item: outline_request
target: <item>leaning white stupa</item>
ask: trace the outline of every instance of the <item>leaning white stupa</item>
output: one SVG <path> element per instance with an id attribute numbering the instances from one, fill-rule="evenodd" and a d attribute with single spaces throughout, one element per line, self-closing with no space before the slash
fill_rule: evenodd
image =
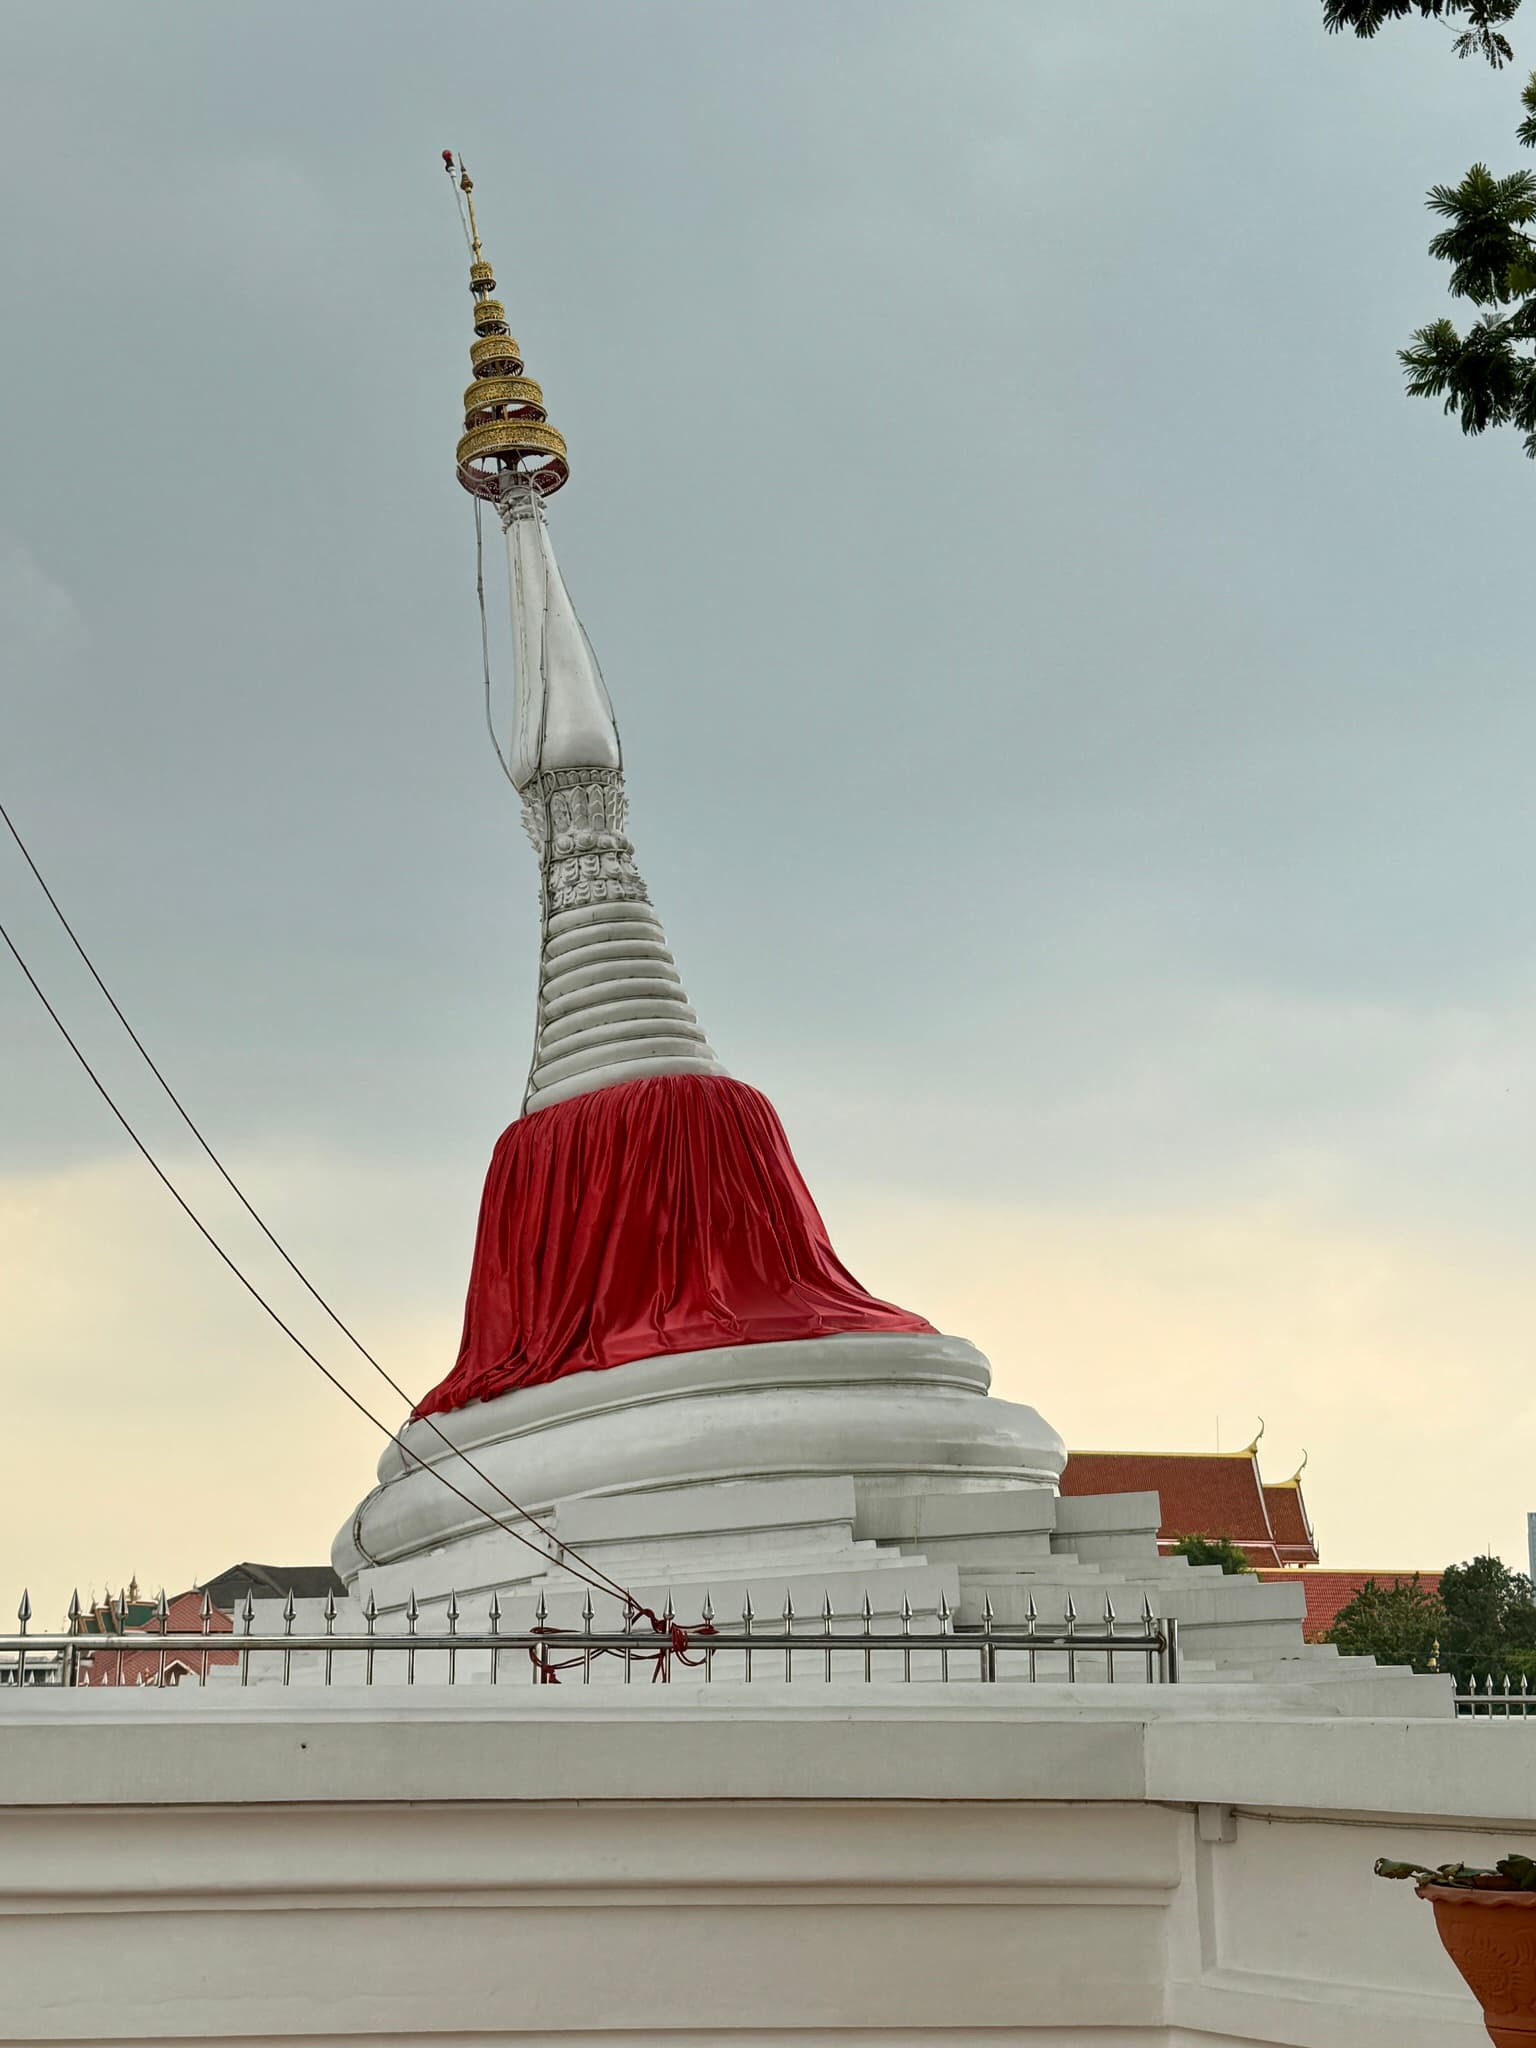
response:
<path id="1" fill-rule="evenodd" d="M 606 691 L 556 564 L 544 515 L 568 468 L 473 240 L 475 330 L 459 478 L 505 525 L 519 661 L 511 764 L 538 857 L 542 929 L 538 1021 L 528 1086 L 487 1176 L 460 1353 L 405 1426 L 333 1548 L 354 1600 L 247 1602 L 233 1631 L 134 1637 L 138 1683 L 83 1684 L 77 1637 L 0 1637 L 17 1682 L 0 1686 L 0 2038 L 19 2042 L 369 2048 L 625 2048 L 1476 2048 L 1489 2034 L 1418 1901 L 1371 1875 L 1378 1854 L 1430 1866 L 1536 1848 L 1536 1724 L 1457 1719 L 1451 1679 L 1388 1671 L 1301 1642 L 1302 1591 L 1157 1556 L 1158 1495 L 1059 1497 L 1062 1442 L 1032 1408 L 994 1400 L 973 1346 L 864 1291 L 838 1262 L 770 1104 L 725 1068 L 688 1002 L 627 837 L 622 750 Z M 1109 1606 L 1140 1647 L 1080 1645 Z M 55 1683 L 19 1683 L 38 1650 L 57 1658 Z"/>
<path id="2" fill-rule="evenodd" d="M 1186 1631 L 1185 1674 L 1341 1677 L 1353 1668 L 1301 1641 L 1299 1593 L 1159 1559 L 1155 1495 L 1061 1500 L 1062 1440 L 1034 1408 L 992 1397 L 988 1362 L 971 1343 L 866 1292 L 838 1260 L 770 1102 L 726 1069 L 689 1001 L 629 838 L 622 745 L 608 690 L 557 563 L 545 507 L 570 476 L 567 449 L 509 331 L 460 165 L 471 239 L 474 341 L 456 473 L 464 489 L 496 510 L 507 540 L 516 666 L 509 768 L 539 869 L 541 935 L 536 1033 L 520 1112 L 498 1140 L 484 1188 L 459 1356 L 381 1460 L 377 1483 L 338 1532 L 332 1559 L 354 1595 L 382 1618 L 495 1595 L 515 1622 L 542 1599 L 549 1613 L 571 1618 L 585 1590 L 561 1566 L 574 1551 L 658 1609 L 670 1597 L 680 1616 L 751 1598 L 760 1611 L 929 1616 L 1055 1621 L 1084 1602 L 1176 1617 Z M 510 1504 L 532 1519 L 509 1533 Z"/>

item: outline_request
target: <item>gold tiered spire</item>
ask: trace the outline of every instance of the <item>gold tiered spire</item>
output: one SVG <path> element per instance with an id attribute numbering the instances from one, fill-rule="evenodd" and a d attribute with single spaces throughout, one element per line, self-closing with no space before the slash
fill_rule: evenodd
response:
<path id="1" fill-rule="evenodd" d="M 491 265 L 484 260 L 475 217 L 472 179 L 450 150 L 442 152 L 445 168 L 465 200 L 471 249 L 470 287 L 474 300 L 475 341 L 469 351 L 474 380 L 464 392 L 464 432 L 456 451 L 458 481 L 475 496 L 495 501 L 502 496 L 508 480 L 519 479 L 547 497 L 568 481 L 569 467 L 565 438 L 548 423 L 540 384 L 523 375 L 524 364 L 508 328 L 504 306 L 495 298 L 496 284 Z"/>

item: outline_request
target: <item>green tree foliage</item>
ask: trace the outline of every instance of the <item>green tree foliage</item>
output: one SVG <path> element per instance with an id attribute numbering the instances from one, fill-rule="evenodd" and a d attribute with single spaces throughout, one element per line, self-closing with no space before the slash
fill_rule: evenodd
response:
<path id="1" fill-rule="evenodd" d="M 1536 1589 L 1529 1578 L 1508 1568 L 1496 1557 L 1479 1556 L 1464 1564 L 1450 1566 L 1443 1575 L 1439 1593 L 1446 1617 L 1441 1636 L 1441 1665 L 1464 1679 L 1474 1674 L 1502 1678 L 1506 1672 L 1516 1678 L 1536 1668 Z"/>
<path id="2" fill-rule="evenodd" d="M 1444 316 L 1417 330 L 1408 348 L 1398 351 L 1410 395 L 1439 401 L 1469 437 L 1494 427 L 1512 426 L 1523 435 L 1526 454 L 1536 460 L 1536 239 L 1529 231 L 1536 218 L 1536 174 L 1516 171 L 1500 178 L 1482 163 L 1473 165 L 1458 185 L 1437 185 L 1428 193 L 1428 206 L 1448 224 L 1430 241 L 1430 254 L 1450 264 L 1450 293 L 1478 308 L 1480 316 L 1464 334 Z M 1325 29 L 1373 38 L 1388 22 L 1412 15 L 1466 25 L 1454 43 L 1459 55 L 1483 54 L 1496 69 L 1512 59 L 1514 50 L 1497 25 L 1512 20 L 1522 0 L 1322 0 Z M 1526 114 L 1516 133 L 1522 144 L 1536 148 L 1536 76 L 1534 72 L 1521 95 Z"/>
<path id="3" fill-rule="evenodd" d="M 1412 1578 L 1381 1586 L 1371 1578 L 1353 1600 L 1342 1608 L 1322 1640 L 1333 1643 L 1343 1655 L 1368 1655 L 1387 1665 L 1408 1665 L 1420 1672 L 1431 1670 L 1436 1647 L 1447 1622 L 1441 1599 L 1423 1586 L 1417 1573 Z"/>
<path id="4" fill-rule="evenodd" d="M 1191 1565 L 1219 1565 L 1225 1574 L 1251 1574 L 1253 1568 L 1246 1554 L 1229 1536 L 1211 1537 L 1195 1534 L 1179 1537 L 1173 1545 L 1173 1554 L 1187 1558 Z"/>
<path id="5" fill-rule="evenodd" d="M 1512 425 L 1523 434 L 1526 454 L 1536 460 L 1536 238 L 1528 231 L 1536 217 L 1536 174 L 1518 171 L 1499 178 L 1484 164 L 1474 164 L 1458 186 L 1435 186 L 1427 203 L 1448 225 L 1430 241 L 1430 254 L 1449 264 L 1452 295 L 1482 309 L 1480 318 L 1462 335 L 1450 319 L 1441 318 L 1416 331 L 1410 346 L 1400 352 L 1410 395 L 1442 400 L 1445 413 L 1457 415 L 1464 433 L 1477 436 L 1491 427 Z M 1536 147 L 1536 77 L 1533 73 L 1522 96 L 1527 115 L 1518 132 L 1521 142 Z"/>
<path id="6" fill-rule="evenodd" d="M 1453 1674 L 1464 1687 L 1472 1677 L 1502 1681 L 1507 1673 L 1517 1685 L 1522 1674 L 1536 1683 L 1536 1590 L 1529 1579 L 1488 1555 L 1446 1568 L 1437 1594 L 1425 1588 L 1417 1575 L 1385 1587 L 1370 1579 L 1353 1601 L 1340 1610 L 1325 1638 L 1346 1655 L 1371 1655 L 1384 1664 L 1408 1664 L 1420 1672 L 1434 1667 Z"/>
<path id="7" fill-rule="evenodd" d="M 1417 14 L 1424 18 L 1451 22 L 1466 21 L 1466 27 L 1453 43 L 1458 57 L 1481 54 L 1497 69 L 1513 57 L 1512 47 L 1495 25 L 1512 19 L 1522 0 L 1324 0 L 1324 22 L 1328 32 L 1351 30 L 1360 38 L 1374 37 L 1387 22 Z"/>

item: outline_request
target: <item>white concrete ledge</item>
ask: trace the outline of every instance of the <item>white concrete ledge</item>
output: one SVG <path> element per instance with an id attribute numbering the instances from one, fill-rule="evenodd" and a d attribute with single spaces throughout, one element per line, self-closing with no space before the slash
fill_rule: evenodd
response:
<path id="1" fill-rule="evenodd" d="M 1536 1728 L 1494 1729 L 1455 1721 L 1371 1720 L 1298 1711 L 1297 1688 L 1008 1685 L 826 1685 L 814 1680 L 765 1702 L 739 1683 L 686 1689 L 562 1687 L 557 1701 L 527 1683 L 511 1656 L 500 1687 L 224 1691 L 35 1693 L 0 1710 L 0 1807 L 268 1802 L 618 1799 L 1082 1801 L 1133 1800 L 1536 1826 Z"/>

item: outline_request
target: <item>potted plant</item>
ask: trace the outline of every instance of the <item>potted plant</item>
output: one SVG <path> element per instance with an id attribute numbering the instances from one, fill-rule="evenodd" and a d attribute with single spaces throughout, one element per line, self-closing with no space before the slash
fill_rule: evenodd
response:
<path id="1" fill-rule="evenodd" d="M 1414 1881 L 1418 1896 L 1430 1901 L 1444 1948 L 1480 2003 L 1489 2035 L 1500 2048 L 1536 2048 L 1536 1858 L 1512 1853 L 1487 1870 L 1458 1863 L 1432 1869 L 1382 1858 L 1374 1866 L 1378 1876 Z"/>

